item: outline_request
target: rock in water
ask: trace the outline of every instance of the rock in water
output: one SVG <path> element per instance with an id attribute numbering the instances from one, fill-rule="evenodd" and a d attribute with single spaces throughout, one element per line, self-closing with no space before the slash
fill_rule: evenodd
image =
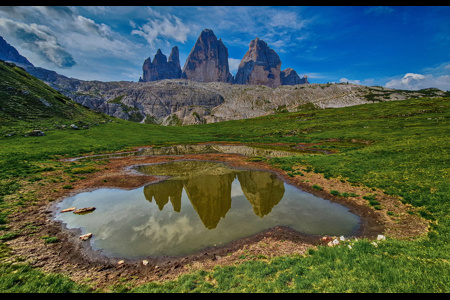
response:
<path id="1" fill-rule="evenodd" d="M 79 236 L 79 239 L 83 241 L 85 241 L 91 238 L 92 237 L 92 233 L 89 233 Z"/>
<path id="2" fill-rule="evenodd" d="M 166 79 L 177 79 L 181 78 L 181 69 L 179 59 L 179 51 L 177 46 L 172 48 L 172 50 L 168 60 L 159 48 L 152 61 L 151 62 L 150 57 L 145 60 L 143 66 L 143 77 L 138 81 L 143 82 L 154 81 Z"/>
<path id="3" fill-rule="evenodd" d="M 93 207 L 84 207 L 86 208 L 82 208 L 74 210 L 73 213 L 78 214 L 83 214 L 91 212 L 95 210 L 97 208 Z"/>
<path id="4" fill-rule="evenodd" d="M 277 87 L 281 85 L 280 72 L 281 74 L 281 60 L 275 51 L 268 47 L 267 43 L 257 37 L 250 42 L 249 48 L 240 63 L 235 79 L 235 83 L 240 84 L 263 85 L 271 87 Z"/>
<path id="5" fill-rule="evenodd" d="M 61 213 L 73 211 L 77 208 L 75 207 L 70 207 L 65 209 L 64 209 L 60 211 Z"/>
<path id="6" fill-rule="evenodd" d="M 229 71 L 228 56 L 228 50 L 221 40 L 220 38 L 219 41 L 211 29 L 204 29 L 201 33 L 190 53 L 183 68 L 182 78 L 200 82 L 224 82 L 233 83 L 233 77 Z"/>

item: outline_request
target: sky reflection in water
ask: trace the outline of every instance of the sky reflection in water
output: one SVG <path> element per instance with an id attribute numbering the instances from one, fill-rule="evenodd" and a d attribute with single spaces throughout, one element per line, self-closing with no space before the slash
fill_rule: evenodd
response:
<path id="1" fill-rule="evenodd" d="M 304 234 L 350 235 L 359 226 L 359 217 L 349 212 L 347 208 L 302 191 L 278 179 L 275 174 L 269 172 L 232 169 L 221 163 L 198 161 L 177 161 L 168 163 L 148 165 L 139 167 L 139 172 L 155 175 L 172 176 L 167 180 L 129 191 L 117 189 L 99 189 L 92 192 L 84 192 L 66 199 L 59 204 L 58 210 L 74 206 L 78 208 L 92 206 L 97 207 L 94 212 L 82 216 L 70 212 L 57 214 L 56 219 L 65 222 L 68 228 L 81 228 L 83 233 L 92 232 L 91 242 L 94 249 L 102 250 L 105 255 L 132 258 L 151 256 L 177 256 L 186 255 L 210 246 L 223 245 L 237 239 L 249 236 L 276 226 L 288 226 Z"/>

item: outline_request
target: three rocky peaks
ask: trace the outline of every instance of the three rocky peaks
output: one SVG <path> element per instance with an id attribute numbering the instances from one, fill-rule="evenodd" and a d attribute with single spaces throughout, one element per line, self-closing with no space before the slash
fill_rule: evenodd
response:
<path id="1" fill-rule="evenodd" d="M 308 83 L 306 75 L 302 79 L 291 67 L 281 71 L 281 60 L 275 51 L 268 47 L 267 43 L 257 37 L 250 42 L 249 49 L 242 59 L 235 77 L 229 72 L 228 55 L 228 50 L 221 40 L 216 37 L 212 30 L 205 28 L 201 33 L 190 53 L 187 58 L 183 69 L 181 69 L 179 58 L 178 46 L 173 47 L 168 60 L 159 48 L 152 61 L 148 58 L 144 61 L 143 68 L 143 76 L 138 80 L 142 82 L 155 81 L 165 79 L 177 79 L 181 78 L 199 82 L 225 82 L 235 84 L 263 85 L 271 87 L 277 87 L 281 85 L 292 85 Z"/>

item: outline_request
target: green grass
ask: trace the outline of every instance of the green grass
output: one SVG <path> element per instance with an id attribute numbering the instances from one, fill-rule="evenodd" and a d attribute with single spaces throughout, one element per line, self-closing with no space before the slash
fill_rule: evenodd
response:
<path id="1" fill-rule="evenodd" d="M 51 274 L 50 275 L 46 275 L 26 264 L 18 263 L 14 264 L 8 263 L 2 263 L 0 266 L 0 291 L 3 293 L 86 293 L 90 291 L 89 286 L 80 285 L 75 283 L 64 276 Z"/>
<path id="2" fill-rule="evenodd" d="M 133 290 L 138 293 L 149 292 L 217 292 L 301 293 L 413 293 L 448 292 L 449 274 L 447 262 L 437 259 L 425 259 L 412 254 L 406 249 L 410 248 L 409 242 L 390 241 L 378 242 L 376 246 L 366 240 L 362 240 L 355 242 L 344 242 L 338 247 L 323 247 L 304 257 L 298 256 L 278 257 L 268 262 L 257 260 L 251 261 L 235 266 L 217 268 L 211 272 L 200 271 L 196 273 L 183 276 L 176 281 L 164 284 L 149 283 Z M 420 249 L 422 256 L 426 252 L 424 244 Z"/>
<path id="3" fill-rule="evenodd" d="M 299 165 L 307 167 L 304 172 L 313 172 L 382 190 L 388 194 L 400 196 L 403 202 L 420 208 L 421 215 L 432 221 L 430 231 L 425 237 L 408 240 L 387 239 L 374 245 L 368 240 L 345 242 L 335 248 L 320 247 L 304 256 L 293 255 L 269 260 L 256 258 L 236 266 L 218 267 L 211 271 L 199 271 L 162 284 L 149 283 L 131 290 L 117 287 L 117 291 L 128 292 L 357 292 L 450 293 L 450 145 L 449 140 L 450 98 L 423 98 L 402 101 L 382 102 L 345 108 L 304 110 L 294 113 L 283 113 L 259 118 L 193 126 L 167 127 L 116 120 L 81 130 L 61 130 L 50 127 L 42 137 L 25 137 L 19 134 L 0 138 L 0 235 L 2 240 L 13 239 L 19 234 L 8 231 L 9 213 L 18 211 L 18 207 L 32 204 L 24 195 L 19 203 L 7 201 L 8 196 L 18 196 L 23 180 L 40 183 L 47 168 L 64 169 L 54 158 L 128 150 L 133 147 L 151 145 L 161 146 L 178 143 L 193 143 L 213 141 L 257 143 L 317 143 L 317 149 L 334 151 L 330 155 L 314 152 L 264 160 L 273 165 L 289 172 L 294 176 L 302 176 L 294 168 Z M 6 262 L 10 249 L 0 242 L 0 292 L 88 292 L 88 288 L 74 283 L 63 276 L 44 273 L 27 265 Z M 65 169 L 68 174 L 95 172 L 97 166 L 92 162 L 77 162 Z M 333 190 L 332 195 L 342 197 L 358 196 Z M 369 195 L 359 195 L 367 197 L 366 201 L 378 209 L 376 199 L 371 199 Z M 42 125 L 54 122 L 43 118 Z M 49 242 L 58 242 L 49 237 Z"/>
<path id="4" fill-rule="evenodd" d="M 111 118 L 86 108 L 67 97 L 13 64 L 0 61 L 0 99 L 1 103 L 0 110 L 0 136 L 4 136 L 19 135 L 23 136 L 28 134 L 34 130 L 42 130 L 44 131 L 57 129 L 61 130 L 70 128 L 70 124 L 74 124 L 81 128 L 85 127 L 94 126 L 102 122 L 108 122 Z"/>

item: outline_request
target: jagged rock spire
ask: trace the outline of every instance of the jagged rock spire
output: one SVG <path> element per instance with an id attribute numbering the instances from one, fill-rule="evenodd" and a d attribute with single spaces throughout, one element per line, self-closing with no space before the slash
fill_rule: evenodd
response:
<path id="1" fill-rule="evenodd" d="M 241 61 L 235 79 L 235 83 L 240 84 L 246 84 L 265 85 L 271 87 L 276 87 L 281 85 L 280 75 L 281 69 L 281 60 L 275 51 L 268 47 L 267 43 L 257 37 L 250 42 L 248 50 Z"/>
<path id="2" fill-rule="evenodd" d="M 172 50 L 168 61 L 166 56 L 162 52 L 159 48 L 152 61 L 151 62 L 150 57 L 145 60 L 143 66 L 143 77 L 139 81 L 143 82 L 160 80 L 165 79 L 176 79 L 181 78 L 181 69 L 179 59 L 179 53 L 178 48 L 176 45 Z"/>
<path id="3" fill-rule="evenodd" d="M 182 74 L 182 78 L 200 82 L 226 82 L 233 83 L 233 77 L 229 71 L 228 56 L 228 50 L 223 43 L 221 39 L 217 39 L 213 31 L 209 29 L 205 29 L 201 33 L 197 40 L 188 57 L 184 66 Z"/>

